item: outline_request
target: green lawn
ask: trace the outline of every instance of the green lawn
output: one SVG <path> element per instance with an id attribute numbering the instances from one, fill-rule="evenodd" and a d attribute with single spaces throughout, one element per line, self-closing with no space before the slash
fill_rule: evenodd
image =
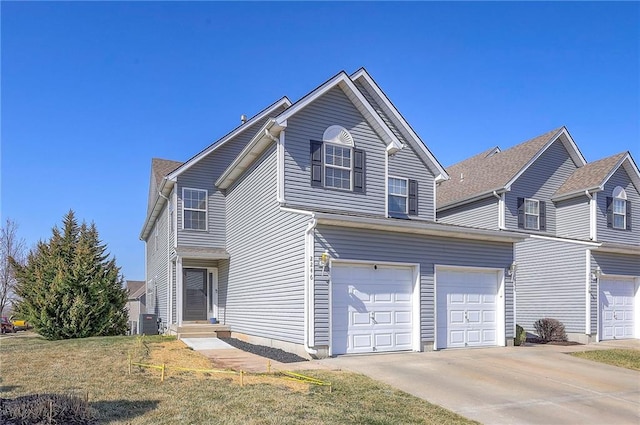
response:
<path id="1" fill-rule="evenodd" d="M 309 371 L 305 374 L 333 383 L 331 394 L 325 387 L 316 387 L 271 377 L 247 376 L 244 387 L 239 386 L 239 378 L 233 375 L 180 372 L 168 372 L 164 383 L 160 382 L 158 370 L 133 367 L 133 374 L 128 375 L 128 353 L 132 352 L 135 360 L 200 368 L 210 365 L 206 359 L 178 342 L 157 337 L 146 339 L 144 343 L 134 337 L 110 337 L 60 341 L 46 341 L 38 337 L 23 337 L 8 336 L 0 338 L 0 363 L 1 367 L 0 398 L 12 398 L 37 393 L 73 394 L 83 397 L 88 394 L 90 406 L 96 410 L 100 423 L 119 424 L 434 424 L 462 424 L 475 423 L 453 413 L 360 375 L 345 372 Z"/>
<path id="2" fill-rule="evenodd" d="M 635 370 L 640 370 L 640 350 L 628 349 L 610 349 L 608 350 L 596 350 L 572 353 L 574 356 L 590 360 Z"/>

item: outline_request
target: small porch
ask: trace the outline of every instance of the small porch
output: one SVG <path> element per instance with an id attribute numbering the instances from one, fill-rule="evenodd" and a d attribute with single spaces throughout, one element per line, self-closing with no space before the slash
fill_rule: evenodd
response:
<path id="1" fill-rule="evenodd" d="M 226 266 L 230 255 L 224 249 L 218 248 L 190 247 L 177 247 L 174 252 L 171 260 L 172 268 L 170 311 L 168 331 L 179 338 L 196 337 L 228 336 L 230 329 L 223 324 L 224 320 L 220 317 L 219 294 L 220 266 Z"/>

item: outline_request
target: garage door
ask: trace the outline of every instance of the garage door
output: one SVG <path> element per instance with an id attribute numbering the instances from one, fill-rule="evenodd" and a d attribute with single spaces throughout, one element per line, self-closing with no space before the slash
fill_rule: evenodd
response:
<path id="1" fill-rule="evenodd" d="M 437 270 L 436 276 L 437 306 L 437 348 L 451 348 L 493 346 L 498 345 L 498 307 L 497 302 L 498 276 L 495 271 L 482 272 L 478 271 L 454 270 Z"/>
<path id="2" fill-rule="evenodd" d="M 601 340 L 634 338 L 634 303 L 635 283 L 631 280 L 607 278 L 602 278 L 600 282 Z"/>
<path id="3" fill-rule="evenodd" d="M 412 349 L 413 331 L 412 304 L 413 280 L 413 271 L 411 267 L 405 267 L 369 264 L 334 264 L 331 272 L 332 294 L 332 354 L 386 352 Z"/>

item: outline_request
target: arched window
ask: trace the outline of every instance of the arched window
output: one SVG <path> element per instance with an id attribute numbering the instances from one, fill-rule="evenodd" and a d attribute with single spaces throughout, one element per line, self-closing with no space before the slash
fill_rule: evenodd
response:
<path id="1" fill-rule="evenodd" d="M 628 229 L 628 214 L 627 195 L 625 189 L 617 185 L 612 192 L 612 198 L 607 199 L 610 200 L 608 207 L 609 218 L 608 223 L 614 229 Z"/>

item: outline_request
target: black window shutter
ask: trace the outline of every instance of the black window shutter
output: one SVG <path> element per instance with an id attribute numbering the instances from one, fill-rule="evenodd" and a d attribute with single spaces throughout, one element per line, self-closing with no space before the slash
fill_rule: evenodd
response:
<path id="1" fill-rule="evenodd" d="M 322 173 L 323 163 L 322 146 L 322 142 L 315 141 L 311 141 L 310 149 L 311 157 L 311 186 L 322 186 Z"/>
<path id="2" fill-rule="evenodd" d="M 354 192 L 365 192 L 365 151 L 358 149 L 354 149 L 354 165 L 353 169 L 354 173 L 354 183 L 353 188 Z"/>
<path id="3" fill-rule="evenodd" d="M 546 205 L 545 201 L 539 201 L 539 230 L 546 230 Z"/>
<path id="4" fill-rule="evenodd" d="M 518 197 L 517 199 L 518 215 L 518 228 L 524 228 L 524 221 L 525 216 L 524 211 L 524 198 L 522 197 Z"/>
<path id="5" fill-rule="evenodd" d="M 418 215 L 418 205 L 417 201 L 418 189 L 418 181 L 409 179 L 408 204 L 408 215 Z"/>
<path id="6" fill-rule="evenodd" d="M 609 228 L 613 228 L 613 198 L 611 197 L 607 197 L 606 199 L 607 213 L 607 227 Z"/>
<path id="7" fill-rule="evenodd" d="M 628 201 L 626 201 L 626 230 L 632 230 L 631 223 L 631 217 L 632 219 L 631 212 L 631 203 Z"/>

